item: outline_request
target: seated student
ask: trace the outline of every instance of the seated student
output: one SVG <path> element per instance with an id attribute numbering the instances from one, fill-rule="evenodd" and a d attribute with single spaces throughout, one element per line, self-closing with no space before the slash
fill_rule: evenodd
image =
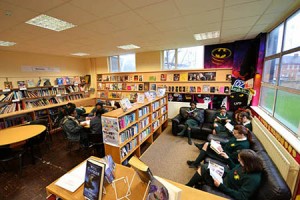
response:
<path id="1" fill-rule="evenodd" d="M 61 126 L 65 132 L 68 138 L 69 139 L 74 140 L 78 140 L 82 144 L 85 146 L 88 146 L 88 140 L 87 133 L 83 127 L 87 125 L 86 123 L 82 123 L 80 124 L 76 117 L 77 115 L 77 113 L 74 107 L 71 106 L 68 110 L 68 115 L 64 117 L 61 121 Z"/>
<path id="2" fill-rule="evenodd" d="M 237 163 L 237 155 L 240 150 L 245 149 L 249 149 L 252 142 L 252 138 L 251 134 L 244 126 L 240 125 L 236 125 L 234 128 L 233 135 L 235 137 L 231 137 L 227 143 L 223 144 L 221 142 L 221 147 L 220 151 L 226 153 L 233 162 Z M 205 158 L 207 156 L 225 163 L 228 162 L 228 159 L 224 158 L 224 154 L 218 154 L 210 147 L 210 143 L 206 142 L 203 146 L 198 157 L 193 161 L 188 160 L 187 163 L 188 164 L 190 168 L 197 168 L 200 164 Z"/>
<path id="3" fill-rule="evenodd" d="M 186 185 L 192 187 L 196 186 L 203 183 L 208 185 L 217 187 L 220 191 L 230 196 L 235 199 L 240 200 L 246 200 L 250 198 L 260 186 L 263 167 L 262 161 L 254 151 L 249 149 L 244 149 L 239 152 L 238 157 L 239 164 L 235 165 L 233 162 L 229 163 L 230 170 L 226 173 L 226 171 L 223 176 L 223 183 L 221 183 L 217 180 L 213 179 L 210 175 L 209 169 L 207 168 L 208 164 L 201 165 L 190 180 Z"/>
<path id="4" fill-rule="evenodd" d="M 200 123 L 203 123 L 204 120 L 203 117 L 201 117 L 199 109 L 198 110 L 196 106 L 197 104 L 196 100 L 189 103 L 191 107 L 188 109 L 183 117 L 186 118 L 185 125 L 185 126 L 181 132 L 177 133 L 178 136 L 183 136 L 187 129 L 188 140 L 188 144 L 191 145 L 192 145 L 191 134 L 191 128 L 194 127 L 199 126 Z"/>
<path id="5" fill-rule="evenodd" d="M 231 122 L 231 118 L 229 118 L 228 114 L 226 112 L 226 107 L 224 106 L 222 106 L 219 113 L 218 112 L 215 116 L 213 127 L 214 126 L 213 134 L 220 134 L 221 132 L 224 133 L 224 132 L 228 134 L 227 127 L 226 129 L 225 125 L 227 122 Z"/>
<path id="6" fill-rule="evenodd" d="M 239 115 L 242 121 L 242 125 L 246 127 L 248 130 L 252 131 L 252 126 L 251 119 L 252 119 L 250 114 L 248 113 L 250 112 L 244 111 L 239 114 L 241 115 Z"/>
<path id="7" fill-rule="evenodd" d="M 75 109 L 77 113 L 76 119 L 77 118 L 79 121 L 80 119 L 80 117 L 84 115 L 83 114 L 87 113 L 86 112 L 84 108 L 82 107 L 75 107 L 77 106 L 73 103 L 70 102 L 66 105 L 67 109 L 74 108 L 75 108 Z"/>
<path id="8" fill-rule="evenodd" d="M 120 108 L 121 108 L 120 103 L 116 101 L 115 102 L 113 107 L 115 108 L 113 108 L 114 110 Z"/>
<path id="9" fill-rule="evenodd" d="M 99 110 L 104 110 L 102 112 L 104 113 L 109 112 L 104 108 L 103 104 L 104 105 L 102 102 L 98 102 L 97 104 L 96 102 L 95 109 L 94 107 L 90 113 L 89 113 L 88 117 L 91 118 L 95 116 L 96 115 L 96 111 Z"/>
<path id="10" fill-rule="evenodd" d="M 92 134 L 102 134 L 102 128 L 101 115 L 104 114 L 105 109 L 101 109 L 96 111 L 96 116 L 91 119 L 90 122 L 90 130 Z"/>

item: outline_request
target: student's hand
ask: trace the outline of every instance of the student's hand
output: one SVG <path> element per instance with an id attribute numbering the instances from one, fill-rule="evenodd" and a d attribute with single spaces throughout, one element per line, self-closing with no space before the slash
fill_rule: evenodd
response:
<path id="1" fill-rule="evenodd" d="M 83 127 L 89 124 L 85 123 L 87 122 L 83 122 L 82 124 L 81 122 L 81 126 L 83 126 Z"/>
<path id="2" fill-rule="evenodd" d="M 221 152 L 220 155 L 226 159 L 230 158 L 229 157 L 225 152 Z"/>
<path id="3" fill-rule="evenodd" d="M 219 187 L 221 183 L 215 179 L 213 179 L 214 181 L 214 185 L 217 187 Z"/>
<path id="4" fill-rule="evenodd" d="M 231 120 L 230 119 L 226 119 L 226 122 L 231 122 Z"/>

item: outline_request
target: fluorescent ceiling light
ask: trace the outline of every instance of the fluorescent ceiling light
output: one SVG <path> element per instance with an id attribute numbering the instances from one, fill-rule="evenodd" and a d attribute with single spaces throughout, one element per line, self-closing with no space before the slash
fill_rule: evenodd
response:
<path id="1" fill-rule="evenodd" d="M 141 47 L 131 44 L 127 45 L 119 46 L 116 47 L 126 50 L 128 50 L 140 48 Z"/>
<path id="2" fill-rule="evenodd" d="M 91 54 L 79 52 L 77 53 L 73 53 L 70 55 L 81 56 L 86 56 Z"/>
<path id="3" fill-rule="evenodd" d="M 15 42 L 4 41 L 0 41 L 0 46 L 12 46 L 16 44 Z"/>
<path id="4" fill-rule="evenodd" d="M 56 18 L 42 14 L 25 22 L 28 24 L 29 24 L 47 29 L 48 29 L 59 32 L 67 29 L 75 27 L 76 25 L 73 24 Z"/>
<path id="5" fill-rule="evenodd" d="M 211 31 L 213 32 L 208 32 L 204 33 L 194 34 L 194 38 L 197 40 L 205 40 L 209 39 L 218 38 L 220 35 L 220 31 Z"/>

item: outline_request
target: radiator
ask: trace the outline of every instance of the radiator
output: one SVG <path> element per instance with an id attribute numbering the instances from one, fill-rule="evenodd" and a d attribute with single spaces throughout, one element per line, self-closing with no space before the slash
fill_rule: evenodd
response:
<path id="1" fill-rule="evenodd" d="M 284 179 L 287 183 L 292 192 L 293 193 L 294 193 L 297 185 L 298 174 L 299 170 L 299 165 L 295 159 L 293 157 L 272 134 L 260 121 L 257 117 L 254 117 L 252 121 L 253 127 L 253 132 L 261 142 L 265 148 L 267 152 L 277 167 L 281 174 Z"/>

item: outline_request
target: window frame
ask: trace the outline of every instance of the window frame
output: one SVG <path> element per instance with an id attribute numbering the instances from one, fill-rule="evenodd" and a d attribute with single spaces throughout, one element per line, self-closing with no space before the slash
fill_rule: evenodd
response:
<path id="1" fill-rule="evenodd" d="M 108 69 L 109 73 L 113 73 L 126 72 L 136 72 L 136 54 L 134 53 L 127 53 L 129 54 L 116 55 L 108 56 Z M 134 63 L 135 63 L 134 67 L 135 67 L 134 71 L 121 71 L 120 58 L 120 56 L 124 56 L 126 55 L 134 55 L 135 58 L 133 59 L 135 60 Z M 111 60 L 112 57 L 117 57 L 118 69 L 117 71 L 112 71 Z"/>

